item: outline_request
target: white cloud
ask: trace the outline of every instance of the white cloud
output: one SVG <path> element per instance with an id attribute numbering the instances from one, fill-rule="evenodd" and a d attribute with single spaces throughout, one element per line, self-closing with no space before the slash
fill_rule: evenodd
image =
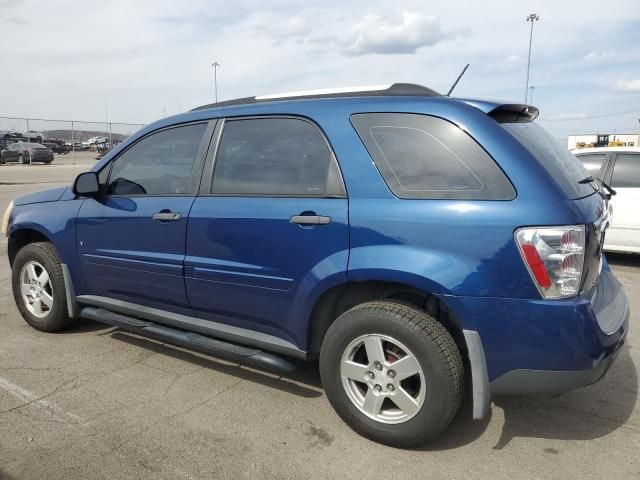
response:
<path id="1" fill-rule="evenodd" d="M 613 57 L 616 55 L 612 52 L 595 52 L 593 51 L 584 56 L 584 60 L 593 62 L 594 61 L 598 61 L 605 60 L 609 58 Z"/>
<path id="2" fill-rule="evenodd" d="M 419 12 L 403 11 L 401 19 L 390 19 L 389 17 L 377 14 L 367 14 L 355 25 L 343 43 L 344 47 L 344 52 L 353 55 L 361 55 L 373 53 L 380 54 L 411 54 L 424 47 L 432 46 L 446 39 L 448 35 L 442 30 L 441 23 L 436 17 Z"/>
<path id="3" fill-rule="evenodd" d="M 640 93 L 640 77 L 635 79 L 630 79 L 628 80 L 624 79 L 620 79 L 616 82 L 615 86 L 615 90 L 619 92 L 626 93 Z"/>
<path id="4" fill-rule="evenodd" d="M 356 17 L 341 16 L 316 9 L 308 9 L 288 18 L 283 18 L 273 15 L 255 15 L 249 20 L 250 28 L 256 35 L 269 37 L 275 46 L 283 45 L 288 41 L 295 44 L 302 44 L 314 47 L 328 48 L 349 56 L 356 56 L 370 54 L 413 54 L 420 48 L 432 46 L 454 35 L 443 31 L 440 20 L 436 17 L 420 12 L 405 11 L 399 16 L 388 16 L 371 13 Z M 322 23 L 318 23 L 319 16 L 324 19 Z"/>
<path id="5" fill-rule="evenodd" d="M 519 55 L 512 54 L 507 57 L 505 61 L 508 64 L 517 64 L 521 62 L 521 59 Z"/>

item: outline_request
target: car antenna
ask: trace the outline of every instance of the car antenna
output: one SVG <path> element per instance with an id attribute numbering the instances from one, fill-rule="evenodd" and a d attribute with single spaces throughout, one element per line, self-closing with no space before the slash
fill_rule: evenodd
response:
<path id="1" fill-rule="evenodd" d="M 460 80 L 468 68 L 470 64 L 466 64 L 466 65 L 461 72 L 447 93 L 446 96 L 449 97 L 452 92 L 457 85 Z"/>

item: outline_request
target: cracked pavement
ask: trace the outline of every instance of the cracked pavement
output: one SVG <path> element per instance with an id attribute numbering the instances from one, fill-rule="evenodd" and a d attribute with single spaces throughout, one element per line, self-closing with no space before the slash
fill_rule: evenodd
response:
<path id="1" fill-rule="evenodd" d="M 579 479 L 608 477 L 617 479 L 640 478 L 640 406 L 638 400 L 638 324 L 640 320 L 640 256 L 609 255 L 610 264 L 627 290 L 632 307 L 631 329 L 627 344 L 607 376 L 599 383 L 556 398 L 496 398 L 489 419 L 472 422 L 469 398 L 444 436 L 421 451 L 401 451 L 375 444 L 356 435 L 340 421 L 325 399 L 315 364 L 299 363 L 299 371 L 286 378 L 243 367 L 88 321 L 79 322 L 70 330 L 56 334 L 39 333 L 24 322 L 13 304 L 5 238 L 0 238 L 0 479 L 147 478 L 151 479 L 374 478 L 510 478 Z M 15 196 L 71 182 L 76 174 L 92 165 L 93 159 L 80 157 L 76 166 L 58 156 L 52 166 L 0 166 L 0 210 Z"/>

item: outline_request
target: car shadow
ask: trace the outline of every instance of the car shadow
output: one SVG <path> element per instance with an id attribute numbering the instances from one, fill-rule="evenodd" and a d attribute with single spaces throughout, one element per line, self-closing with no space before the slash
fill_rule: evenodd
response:
<path id="1" fill-rule="evenodd" d="M 629 352 L 629 347 L 625 346 L 607 374 L 600 382 L 557 397 L 499 397 L 494 400 L 496 406 L 504 411 L 504 422 L 500 438 L 493 449 L 501 450 L 506 447 L 513 438 L 525 437 L 560 440 L 589 440 L 602 437 L 624 426 L 633 413 L 638 395 L 638 381 L 636 368 Z M 554 450 L 548 453 L 559 453 Z"/>
<path id="2" fill-rule="evenodd" d="M 465 394 L 460 409 L 445 432 L 439 437 L 418 450 L 427 451 L 441 451 L 455 449 L 471 443 L 484 434 L 497 409 L 502 409 L 504 418 L 501 433 L 494 449 L 502 450 L 515 438 L 535 438 L 561 440 L 589 440 L 603 437 L 624 426 L 633 413 L 638 395 L 638 381 L 636 368 L 629 352 L 629 346 L 625 346 L 609 372 L 600 382 L 557 397 L 496 397 L 487 417 L 481 420 L 473 420 L 470 375 L 466 375 Z M 113 339 L 246 380 L 306 398 L 317 398 L 323 395 L 317 362 L 289 359 L 296 367 L 296 371 L 290 374 L 283 375 L 226 362 L 207 355 L 188 351 L 178 347 L 107 326 L 110 330 L 99 335 L 109 335 Z M 552 447 L 548 453 L 558 453 Z"/>
<path id="3" fill-rule="evenodd" d="M 640 267 L 640 254 L 610 253 L 605 254 L 608 264 L 616 266 L 637 267 Z"/>
<path id="4" fill-rule="evenodd" d="M 113 339 L 191 363 L 198 366 L 210 369 L 252 382 L 307 398 L 317 398 L 323 395 L 319 378 L 317 362 L 309 362 L 288 358 L 297 368 L 293 373 L 282 375 L 251 367 L 226 362 L 207 355 L 188 351 L 166 343 L 162 343 L 121 330 L 109 332 Z"/>
<path id="5" fill-rule="evenodd" d="M 486 417 L 481 420 L 473 420 L 473 410 L 471 378 L 468 367 L 465 369 L 465 393 L 460 407 L 457 413 L 443 434 L 423 447 L 418 450 L 427 451 L 441 451 L 455 449 L 471 443 L 481 436 L 487 428 L 492 418 L 492 410 L 490 409 Z"/>
<path id="6" fill-rule="evenodd" d="M 109 325 L 97 322 L 83 318 L 73 322 L 69 327 L 59 332 L 55 332 L 55 333 L 67 335 L 72 334 L 78 334 L 88 332 L 92 332 L 96 331 L 112 329 L 113 327 Z"/>

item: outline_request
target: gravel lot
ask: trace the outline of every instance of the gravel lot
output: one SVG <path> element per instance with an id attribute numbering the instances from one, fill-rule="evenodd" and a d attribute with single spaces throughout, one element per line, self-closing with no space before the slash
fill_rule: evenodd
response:
<path id="1" fill-rule="evenodd" d="M 144 478 L 157 479 L 253 478 L 258 479 L 293 478 L 370 479 L 448 478 L 531 479 L 640 478 L 640 407 L 638 399 L 640 296 L 640 256 L 608 255 L 610 264 L 625 286 L 633 307 L 629 340 L 608 375 L 601 383 L 555 398 L 500 398 L 494 402 L 490 419 L 472 423 L 468 399 L 446 435 L 422 451 L 401 451 L 378 445 L 356 435 L 339 420 L 324 397 L 315 364 L 301 364 L 298 372 L 290 377 L 278 377 L 126 333 L 110 327 L 84 321 L 62 334 L 43 334 L 31 328 L 22 320 L 13 302 L 6 251 L 6 238 L 0 238 L 0 479 Z M 75 166 L 70 155 L 57 155 L 53 165 L 0 166 L 0 214 L 14 196 L 71 182 L 76 174 L 91 167 L 95 154 L 77 153 Z"/>

